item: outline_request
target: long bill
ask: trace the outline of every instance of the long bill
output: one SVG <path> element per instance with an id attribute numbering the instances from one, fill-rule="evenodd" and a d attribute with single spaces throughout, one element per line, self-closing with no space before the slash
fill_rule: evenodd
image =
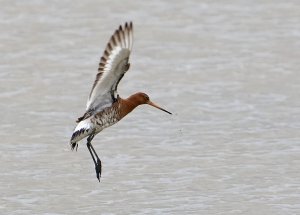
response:
<path id="1" fill-rule="evenodd" d="M 147 104 L 152 106 L 165 112 L 169 114 L 173 114 L 172 113 L 162 108 L 150 101 L 148 101 Z"/>

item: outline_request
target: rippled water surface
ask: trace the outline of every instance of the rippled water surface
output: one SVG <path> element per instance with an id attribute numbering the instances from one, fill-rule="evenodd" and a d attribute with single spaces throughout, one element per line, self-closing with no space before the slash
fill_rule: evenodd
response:
<path id="1" fill-rule="evenodd" d="M 26 1 L 1 1 L 0 16 L 0 116 L 0 214 L 227 214 L 300 214 L 300 72 L 300 5 L 298 1 L 233 1 L 115 1 L 45 1 L 30 0 Z M 71 152 L 68 143 L 77 118 L 84 112 L 86 100 L 96 73 L 99 59 L 109 37 L 118 25 L 129 20 L 134 21 L 134 48 L 131 58 L 131 68 L 119 85 L 119 93 L 124 97 L 138 91 L 144 91 L 156 102 L 172 112 L 172 116 L 147 106 L 141 106 L 119 123 L 99 134 L 93 142 L 103 162 L 102 183 L 97 182 L 92 161 L 83 141 L 77 152 Z"/>

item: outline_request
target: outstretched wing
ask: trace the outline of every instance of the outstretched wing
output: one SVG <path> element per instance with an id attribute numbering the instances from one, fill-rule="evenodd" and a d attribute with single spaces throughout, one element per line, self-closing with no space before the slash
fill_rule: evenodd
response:
<path id="1" fill-rule="evenodd" d="M 118 84 L 126 72 L 129 68 L 129 58 L 132 46 L 133 40 L 133 26 L 131 21 L 128 25 L 126 22 L 124 26 L 119 26 L 119 30 L 118 28 L 111 37 L 101 58 L 100 61 L 97 75 L 88 99 L 87 103 L 86 112 L 83 117 L 79 118 L 78 121 L 80 121 L 88 117 L 94 113 L 102 110 L 106 107 L 110 106 L 117 98 L 117 88 Z"/>

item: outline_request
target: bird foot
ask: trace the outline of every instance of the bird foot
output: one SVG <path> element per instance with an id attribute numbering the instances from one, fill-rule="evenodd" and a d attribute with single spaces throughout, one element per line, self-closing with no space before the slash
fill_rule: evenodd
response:
<path id="1" fill-rule="evenodd" d="M 101 161 L 98 157 L 97 162 L 95 165 L 96 176 L 99 182 L 100 182 L 101 173 L 102 171 L 102 166 Z"/>

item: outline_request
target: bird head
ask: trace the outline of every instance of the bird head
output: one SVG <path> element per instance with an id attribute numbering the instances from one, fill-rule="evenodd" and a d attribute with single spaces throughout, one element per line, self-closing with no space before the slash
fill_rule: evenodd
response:
<path id="1" fill-rule="evenodd" d="M 143 104 L 147 104 L 151 106 L 161 110 L 169 114 L 173 114 L 172 113 L 162 108 L 156 104 L 152 102 L 147 94 L 140 92 L 133 95 L 133 96 L 136 101 L 139 105 Z"/>

